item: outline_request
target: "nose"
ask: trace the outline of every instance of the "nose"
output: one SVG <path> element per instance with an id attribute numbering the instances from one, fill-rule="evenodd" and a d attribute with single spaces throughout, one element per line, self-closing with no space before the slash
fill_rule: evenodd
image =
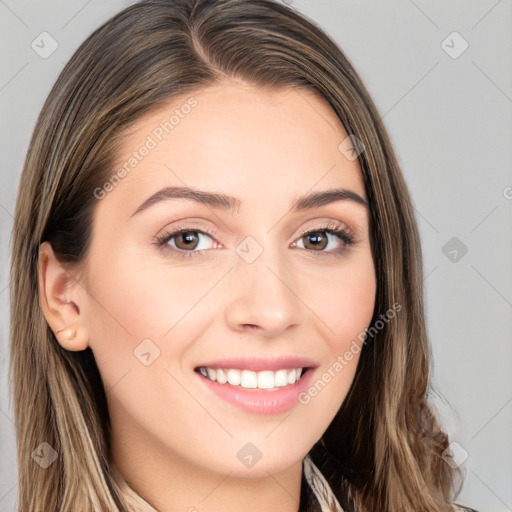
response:
<path id="1" fill-rule="evenodd" d="M 291 273 L 286 271 L 282 261 L 280 261 L 278 255 L 272 255 L 269 250 L 265 250 L 254 262 L 248 263 L 241 258 L 237 258 L 234 269 L 230 274 L 228 300 L 225 309 L 225 320 L 228 326 L 234 331 L 241 332 L 248 330 L 257 330 L 263 337 L 274 337 L 299 324 L 303 321 L 304 313 L 304 302 L 300 298 L 296 283 Z"/>

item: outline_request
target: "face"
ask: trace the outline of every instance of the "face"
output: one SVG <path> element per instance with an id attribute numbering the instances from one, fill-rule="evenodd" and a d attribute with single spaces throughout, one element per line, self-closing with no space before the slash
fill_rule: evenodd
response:
<path id="1" fill-rule="evenodd" d="M 369 239 L 369 217 L 359 164 L 338 147 L 348 137 L 328 103 L 310 92 L 290 89 L 271 92 L 239 84 L 223 83 L 177 100 L 140 119 L 128 134 L 112 175 L 118 174 L 96 193 L 93 233 L 80 292 L 80 315 L 107 391 L 115 457 L 134 457 L 139 465 L 163 466 L 179 462 L 181 466 L 247 477 L 279 472 L 301 461 L 328 426 L 344 400 L 355 374 L 358 358 L 353 342 L 370 323 L 374 306 L 376 283 Z M 301 197 L 331 191 L 337 192 L 301 201 Z"/>

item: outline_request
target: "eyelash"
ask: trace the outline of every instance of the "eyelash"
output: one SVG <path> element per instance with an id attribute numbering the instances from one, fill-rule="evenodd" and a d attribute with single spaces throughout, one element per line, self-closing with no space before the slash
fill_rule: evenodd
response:
<path id="1" fill-rule="evenodd" d="M 340 248 L 329 251 L 322 250 L 318 251 L 311 249 L 304 249 L 304 250 L 324 256 L 339 256 L 347 251 L 350 246 L 354 245 L 354 240 L 347 230 L 340 229 L 340 224 L 331 222 L 314 229 L 309 229 L 301 233 L 297 240 L 299 240 L 309 235 L 319 232 L 324 232 L 334 235 L 342 244 Z M 202 230 L 195 228 L 190 228 L 184 227 L 174 231 L 165 233 L 154 238 L 154 244 L 163 251 L 177 253 L 179 257 L 188 258 L 195 257 L 206 252 L 206 249 L 185 251 L 180 249 L 173 248 L 168 246 L 169 241 L 184 232 L 189 232 L 205 234 L 214 239 L 218 234 L 208 229 Z"/>

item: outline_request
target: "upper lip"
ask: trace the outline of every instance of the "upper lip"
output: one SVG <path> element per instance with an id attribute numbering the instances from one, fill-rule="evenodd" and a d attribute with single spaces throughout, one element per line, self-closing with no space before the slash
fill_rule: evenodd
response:
<path id="1" fill-rule="evenodd" d="M 263 370 L 276 371 L 281 369 L 302 368 L 310 368 L 319 366 L 311 360 L 303 357 L 293 356 L 285 356 L 283 357 L 266 358 L 248 357 L 226 358 L 204 363 L 197 366 L 196 369 L 203 367 L 215 369 L 234 369 L 258 371 L 265 371 Z"/>

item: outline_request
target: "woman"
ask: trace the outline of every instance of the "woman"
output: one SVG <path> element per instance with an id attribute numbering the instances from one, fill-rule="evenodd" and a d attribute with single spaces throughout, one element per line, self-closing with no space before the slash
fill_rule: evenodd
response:
<path id="1" fill-rule="evenodd" d="M 429 387 L 429 351 L 422 300 L 422 266 L 419 240 L 411 202 L 385 129 L 363 84 L 342 52 L 327 35 L 293 10 L 269 0 L 146 0 L 129 7 L 94 32 L 71 58 L 49 95 L 36 126 L 23 171 L 15 214 L 11 287 L 11 365 L 18 447 L 20 511 L 267 510 L 294 511 L 426 511 L 469 510 L 454 504 L 461 478 L 445 459 L 450 444 L 426 404 Z"/>

